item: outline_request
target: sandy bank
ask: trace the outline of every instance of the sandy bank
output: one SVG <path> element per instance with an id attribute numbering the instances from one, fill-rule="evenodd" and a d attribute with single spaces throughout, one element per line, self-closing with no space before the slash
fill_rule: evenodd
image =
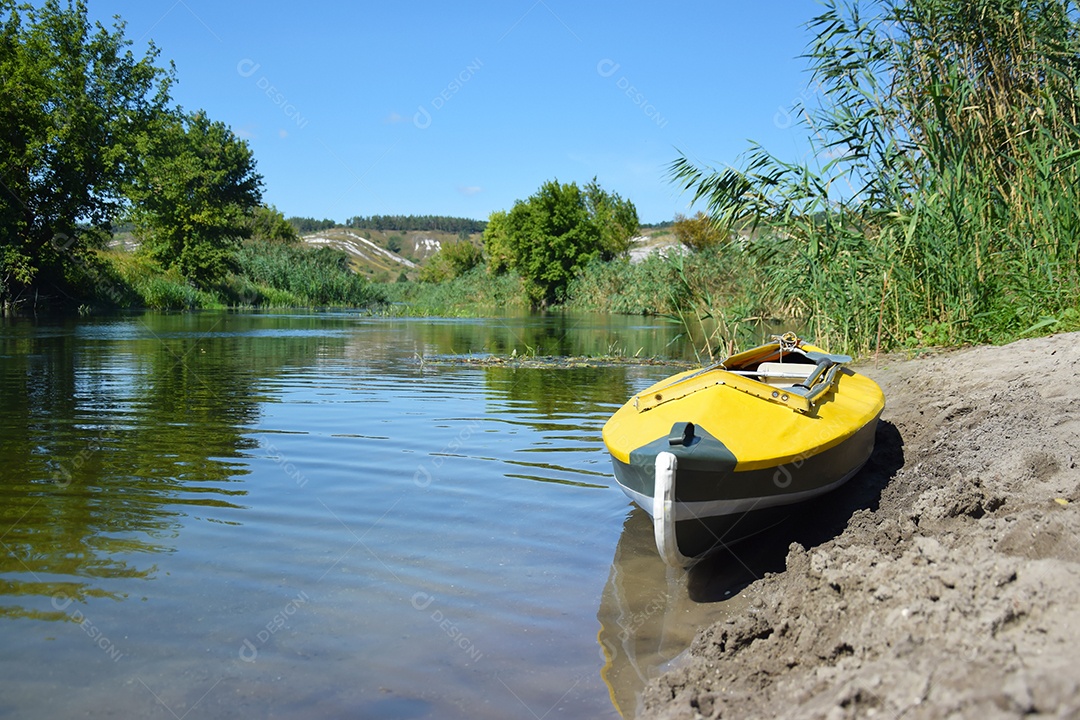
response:
<path id="1" fill-rule="evenodd" d="M 745 589 L 749 611 L 699 632 L 684 663 L 649 684 L 642 703 L 647 718 L 943 718 L 1080 717 L 1080 438 L 1080 334 L 1075 333 L 906 361 L 893 359 L 860 368 L 881 384 L 888 398 L 874 458 L 859 478 L 840 492 L 861 499 L 828 538 L 788 548 L 785 572 L 768 574 Z"/>

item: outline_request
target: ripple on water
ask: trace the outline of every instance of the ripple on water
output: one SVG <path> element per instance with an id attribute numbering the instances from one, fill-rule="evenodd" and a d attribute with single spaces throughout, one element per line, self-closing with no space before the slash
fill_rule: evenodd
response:
<path id="1" fill-rule="evenodd" d="M 0 562 L 0 638 L 21 652 L 0 658 L 0 693 L 10 716 L 69 715 L 86 710 L 136 717 L 194 713 L 206 718 L 249 715 L 478 718 L 534 717 L 556 708 L 562 717 L 614 717 L 607 681 L 631 675 L 625 650 L 615 657 L 596 641 L 598 626 L 619 638 L 628 616 L 606 611 L 613 577 L 619 587 L 641 586 L 648 597 L 682 598 L 647 562 L 625 564 L 619 536 L 651 536 L 647 528 L 623 526 L 629 505 L 612 483 L 599 429 L 618 402 L 665 373 L 662 368 L 527 369 L 425 366 L 416 356 L 500 351 L 525 337 L 532 322 L 548 333 L 551 317 L 507 323 L 377 320 L 344 314 L 195 314 L 86 321 L 54 328 L 0 330 L 0 387 L 7 411 L 0 420 L 0 449 L 6 461 L 0 492 L 0 534 L 9 551 Z M 568 325 L 554 332 L 561 343 L 612 344 L 600 325 Z M 680 635 L 652 615 L 639 623 L 643 638 Z M 643 649 L 630 665 L 654 667 Z M 656 554 L 638 547 L 639 560 Z"/>

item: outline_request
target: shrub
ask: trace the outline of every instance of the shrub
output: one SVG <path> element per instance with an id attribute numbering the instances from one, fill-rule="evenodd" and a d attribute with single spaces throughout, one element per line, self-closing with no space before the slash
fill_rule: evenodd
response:
<path id="1" fill-rule="evenodd" d="M 257 286 L 284 292 L 297 299 L 301 305 L 367 306 L 380 301 L 381 297 L 366 280 L 354 273 L 349 266 L 347 254 L 327 247 L 314 248 L 266 242 L 250 242 L 239 250 L 236 257 L 238 274 Z"/>
<path id="2" fill-rule="evenodd" d="M 444 243 L 438 251 L 421 270 L 419 278 L 421 282 L 437 283 L 448 281 L 465 274 L 474 268 L 482 264 L 483 260 L 482 250 L 467 240 L 458 239 Z"/>
<path id="3" fill-rule="evenodd" d="M 390 283 L 379 288 L 392 313 L 407 315 L 434 316 L 479 316 L 503 313 L 509 310 L 527 310 L 529 306 L 523 291 L 521 278 L 512 272 L 494 277 L 487 273 L 483 267 L 476 267 L 460 276 L 442 283 Z"/>

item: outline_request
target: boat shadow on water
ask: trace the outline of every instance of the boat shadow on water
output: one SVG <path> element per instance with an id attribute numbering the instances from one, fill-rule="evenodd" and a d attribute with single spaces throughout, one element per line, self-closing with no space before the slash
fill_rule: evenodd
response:
<path id="1" fill-rule="evenodd" d="M 776 526 L 704 558 L 688 571 L 667 566 L 657 553 L 650 516 L 635 506 L 626 518 L 597 615 L 600 626 L 598 638 L 605 664 L 601 672 L 615 708 L 624 717 L 635 717 L 645 684 L 669 667 L 690 645 L 697 630 L 711 623 L 743 613 L 748 602 L 739 593 L 767 573 L 783 572 L 790 544 L 797 543 L 808 549 L 840 536 L 856 511 L 877 509 L 882 492 L 903 465 L 903 441 L 896 426 L 881 420 L 876 430 L 874 451 L 863 469 L 840 489 L 792 507 L 790 516 Z"/>

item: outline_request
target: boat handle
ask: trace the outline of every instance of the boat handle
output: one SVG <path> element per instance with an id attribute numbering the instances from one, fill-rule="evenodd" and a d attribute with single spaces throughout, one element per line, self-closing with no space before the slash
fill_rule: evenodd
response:
<path id="1" fill-rule="evenodd" d="M 672 436 L 668 438 L 669 445 L 672 446 L 683 445 L 681 446 L 689 447 L 694 439 L 695 435 L 695 425 L 691 422 L 687 422 L 684 427 L 681 435 Z"/>
<path id="2" fill-rule="evenodd" d="M 793 387 L 809 390 L 815 385 L 826 371 L 833 365 L 827 357 L 819 360 L 814 371 L 803 381 L 798 383 L 793 384 Z"/>

